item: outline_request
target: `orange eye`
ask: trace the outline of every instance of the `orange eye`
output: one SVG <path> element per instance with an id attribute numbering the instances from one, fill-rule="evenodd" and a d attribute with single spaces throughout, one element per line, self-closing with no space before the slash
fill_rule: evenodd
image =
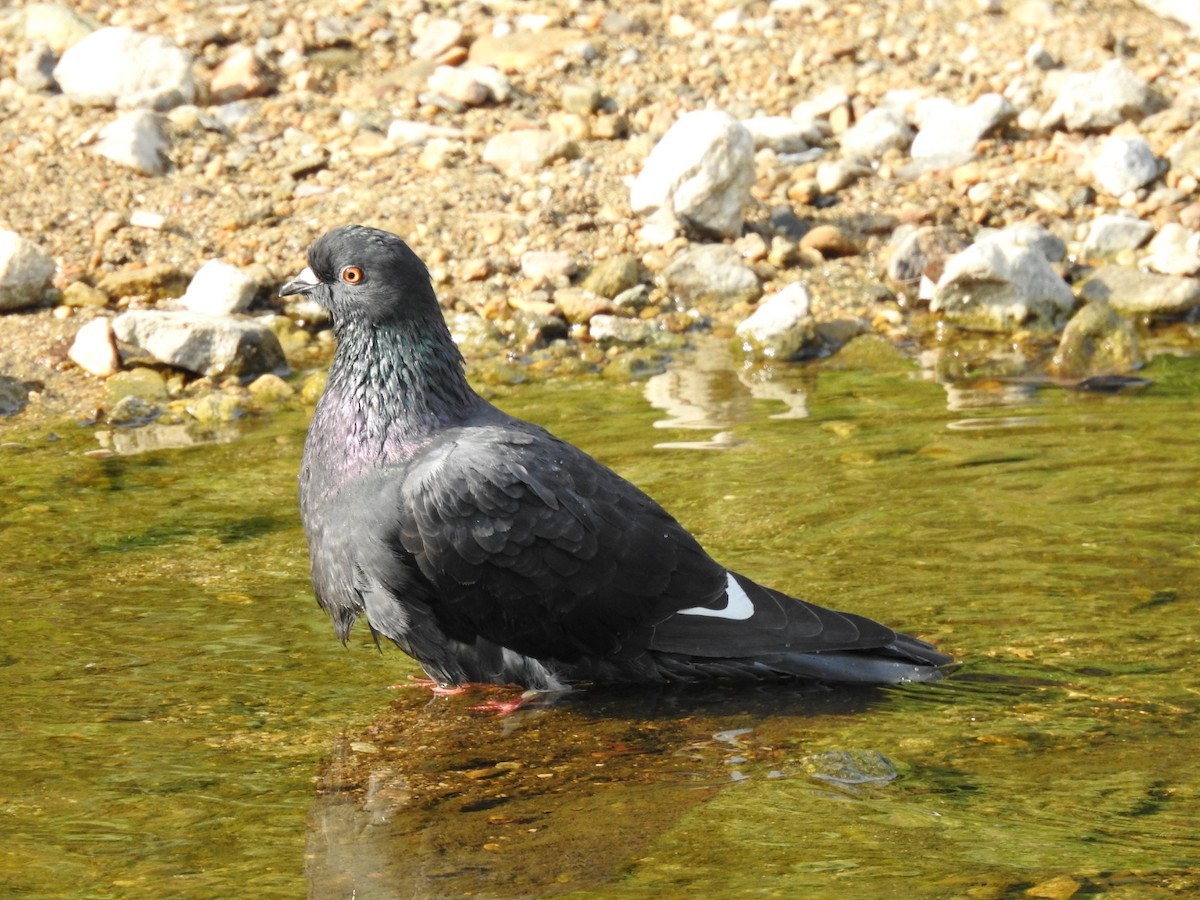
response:
<path id="1" fill-rule="evenodd" d="M 344 282 L 351 285 L 356 285 L 360 283 L 364 280 L 364 273 L 360 267 L 351 265 L 343 268 L 340 273 L 340 279 Z"/>

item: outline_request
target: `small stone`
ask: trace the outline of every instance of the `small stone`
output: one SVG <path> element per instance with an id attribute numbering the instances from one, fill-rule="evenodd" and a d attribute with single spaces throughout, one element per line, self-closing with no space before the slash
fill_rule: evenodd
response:
<path id="1" fill-rule="evenodd" d="M 1024 892 L 1024 896 L 1040 900 L 1068 900 L 1076 894 L 1082 887 L 1082 883 L 1067 875 L 1058 875 L 1044 881 L 1040 882 L 1029 888 Z"/>
<path id="2" fill-rule="evenodd" d="M 69 358 L 86 371 L 99 377 L 109 377 L 120 369 L 120 358 L 111 326 L 107 318 L 100 317 L 88 322 L 79 329 L 68 351 Z"/>
<path id="3" fill-rule="evenodd" d="M 472 43 L 469 54 L 470 61 L 475 64 L 493 66 L 506 72 L 526 72 L 578 45 L 586 37 L 585 33 L 577 29 L 557 28 L 548 28 L 535 32 L 518 31 L 503 35 L 486 35 L 480 37 Z"/>
<path id="4" fill-rule="evenodd" d="M 1200 233 L 1191 230 L 1177 223 L 1166 223 L 1151 241 L 1148 247 L 1149 255 L 1142 260 L 1141 264 L 1155 272 L 1168 275 L 1191 276 L 1200 273 Z"/>
<path id="5" fill-rule="evenodd" d="M 193 101 L 195 93 L 191 69 L 193 56 L 159 35 L 142 33 L 126 26 L 104 27 L 89 34 L 66 50 L 54 71 L 54 78 L 69 99 L 82 105 L 97 105 L 124 109 L 145 108 L 161 111 Z"/>
<path id="6" fill-rule="evenodd" d="M 56 60 L 54 53 L 45 43 L 39 43 L 18 58 L 14 67 L 14 79 L 29 92 L 49 91 L 54 88 L 53 70 Z"/>
<path id="7" fill-rule="evenodd" d="M 414 59 L 427 60 L 437 59 L 464 41 L 464 29 L 461 23 L 447 18 L 431 18 L 426 21 L 416 34 L 416 39 L 411 46 L 410 52 Z"/>
<path id="8" fill-rule="evenodd" d="M 823 136 L 811 126 L 789 117 L 779 116 L 765 116 L 742 120 L 742 124 L 749 132 L 754 141 L 755 149 L 767 148 L 781 154 L 803 152 L 813 143 L 818 142 Z"/>
<path id="9" fill-rule="evenodd" d="M 165 380 L 159 372 L 145 367 L 137 367 L 129 370 L 118 372 L 108 379 L 105 385 L 109 402 L 115 404 L 125 397 L 134 396 L 157 404 L 168 399 L 168 391 Z"/>
<path id="10" fill-rule="evenodd" d="M 476 78 L 472 70 L 442 65 L 437 67 L 427 80 L 429 90 L 466 107 L 473 107 L 482 105 L 492 100 L 492 95 L 488 87 Z"/>
<path id="11" fill-rule="evenodd" d="M 822 224 L 814 227 L 803 236 L 800 241 L 801 249 L 815 250 L 825 259 L 858 255 L 860 248 L 855 238 L 839 226 L 831 224 Z"/>
<path id="12" fill-rule="evenodd" d="M 969 243 L 967 239 L 949 226 L 924 226 L 919 228 L 905 228 L 894 236 L 886 270 L 888 278 L 895 283 L 909 287 L 917 285 L 924 276 L 934 282 L 941 278 L 946 259 L 965 249 Z"/>
<path id="13" fill-rule="evenodd" d="M 1200 130 L 1194 130 L 1185 135 L 1168 149 L 1166 155 L 1172 171 L 1184 176 L 1191 176 L 1195 178 L 1200 178 Z"/>
<path id="14" fill-rule="evenodd" d="M 239 268 L 219 259 L 211 259 L 201 266 L 189 284 L 181 300 L 183 307 L 193 312 L 214 315 L 226 315 L 247 310 L 259 288 L 257 281 Z"/>
<path id="15" fill-rule="evenodd" d="M 268 94 L 273 86 L 273 80 L 268 69 L 250 46 L 236 46 L 231 48 L 229 54 L 212 73 L 209 85 L 209 98 L 213 104 L 223 104 Z"/>
<path id="16" fill-rule="evenodd" d="M 1154 111 L 1159 101 L 1149 85 L 1117 59 L 1112 59 L 1095 71 L 1084 73 L 1074 72 L 1048 73 L 1046 82 L 1047 88 L 1057 92 L 1055 101 L 1040 122 L 1040 128 L 1049 129 L 1062 125 L 1069 131 L 1104 131 L 1128 120 L 1137 121 Z"/>
<path id="17" fill-rule="evenodd" d="M 722 244 L 702 244 L 692 246 L 682 252 L 663 269 L 661 277 L 668 292 L 675 296 L 691 302 L 715 302 L 726 305 L 757 300 L 763 292 L 757 273 L 743 262 L 735 248 Z"/>
<path id="18" fill-rule="evenodd" d="M 1097 217 L 1091 224 L 1080 251 L 1084 258 L 1108 257 L 1125 250 L 1134 250 L 1146 243 L 1154 232 L 1154 225 L 1133 215 L 1105 214 Z"/>
<path id="19" fill-rule="evenodd" d="M 583 116 L 588 116 L 595 112 L 600 106 L 602 97 L 599 88 L 593 84 L 568 84 L 563 86 L 561 96 L 561 105 L 563 110 Z"/>
<path id="20" fill-rule="evenodd" d="M 45 2 L 29 4 L 21 13 L 18 24 L 25 41 L 31 44 L 45 43 L 55 55 L 61 55 L 69 48 L 82 40 L 95 30 L 95 25 L 75 11 L 63 4 Z"/>
<path id="21" fill-rule="evenodd" d="M 877 159 L 890 149 L 906 150 L 913 139 L 914 133 L 903 113 L 895 109 L 885 106 L 872 109 L 841 135 L 840 143 L 843 156 L 848 159 L 869 161 Z"/>
<path id="22" fill-rule="evenodd" d="M 136 110 L 120 117 L 107 125 L 98 132 L 94 150 L 97 154 L 147 175 L 158 176 L 165 174 L 167 167 L 166 153 L 169 147 L 162 116 L 147 110 Z"/>
<path id="23" fill-rule="evenodd" d="M 1123 374 L 1132 371 L 1140 363 L 1135 332 L 1132 325 L 1122 317 L 1105 301 L 1086 303 L 1067 323 L 1058 347 L 1050 364 L 1051 373 L 1063 378 L 1080 379 L 1097 375 Z"/>
<path id="24" fill-rule="evenodd" d="M 117 300 L 129 297 L 139 297 L 151 300 L 179 297 L 186 289 L 189 278 L 172 264 L 155 264 L 150 266 L 132 267 L 105 274 L 100 279 L 96 287 L 109 297 Z"/>
<path id="25" fill-rule="evenodd" d="M 617 344 L 640 345 L 653 342 L 658 335 L 659 329 L 653 322 L 613 315 L 598 314 L 592 317 L 588 324 L 588 330 L 593 340 L 607 344 Z"/>
<path id="26" fill-rule="evenodd" d="M 465 133 L 460 129 L 447 126 L 439 126 L 428 123 L 405 120 L 393 120 L 389 125 L 386 135 L 388 142 L 398 147 L 420 145 L 425 143 L 435 138 L 452 139 L 462 139 Z"/>
<path id="27" fill-rule="evenodd" d="M 585 324 L 597 315 L 614 314 L 614 306 L 611 300 L 588 291 L 577 288 L 565 288 L 555 291 L 553 303 L 557 310 L 569 324 Z"/>
<path id="28" fill-rule="evenodd" d="M 49 287 L 56 270 L 56 262 L 34 242 L 12 231 L 0 230 L 0 312 L 25 308 L 40 303 Z"/>
<path id="29" fill-rule="evenodd" d="M 1136 0 L 1140 5 L 1160 16 L 1173 19 L 1188 26 L 1194 34 L 1200 34 L 1200 6 L 1192 0 Z"/>
<path id="30" fill-rule="evenodd" d="M 852 160 L 825 161 L 819 164 L 816 171 L 816 182 L 818 190 L 823 194 L 832 194 L 852 184 L 861 178 L 870 176 L 873 171 L 868 165 Z"/>
<path id="31" fill-rule="evenodd" d="M 1147 141 L 1143 138 L 1112 135 L 1103 141 L 1091 164 L 1093 178 L 1098 187 L 1113 196 L 1119 197 L 1127 192 L 1135 190 L 1154 180 L 1163 169 L 1162 163 L 1155 155 Z"/>
<path id="32" fill-rule="evenodd" d="M 704 233 L 733 237 L 740 234 L 754 176 L 753 139 L 747 129 L 729 114 L 713 110 L 688 112 L 673 125 L 651 151 L 631 188 L 630 200 L 634 213 L 661 214 L 664 227 L 675 221 Z"/>
<path id="33" fill-rule="evenodd" d="M 939 97 L 932 106 L 918 107 L 919 130 L 912 142 L 910 152 L 914 159 L 938 158 L 944 161 L 970 159 L 978 142 L 993 130 L 1016 117 L 1016 109 L 1001 94 L 989 93 L 981 96 L 969 106 L 962 107 Z"/>
<path id="34" fill-rule="evenodd" d="M 65 306 L 80 308 L 104 308 L 108 302 L 108 296 L 102 291 L 83 282 L 77 281 L 69 283 L 62 291 L 61 303 Z"/>
<path id="35" fill-rule="evenodd" d="M 106 417 L 109 424 L 122 427 L 134 427 L 148 423 L 161 416 L 162 408 L 157 403 L 137 395 L 122 396 L 109 410 Z"/>
<path id="36" fill-rule="evenodd" d="M 794 358 L 815 341 L 816 335 L 815 323 L 810 310 L 810 297 L 804 285 L 795 281 L 761 303 L 752 315 L 737 326 L 736 333 L 744 354 L 760 358 L 785 360 Z"/>
<path id="37" fill-rule="evenodd" d="M 243 416 L 246 411 L 246 401 L 244 396 L 222 392 L 216 392 L 202 396 L 185 406 L 187 413 L 202 424 L 211 425 L 232 422 Z"/>
<path id="38" fill-rule="evenodd" d="M 522 274 L 533 281 L 567 281 L 578 269 L 577 264 L 570 254 L 559 251 L 528 251 L 520 257 L 520 266 Z"/>
<path id="39" fill-rule="evenodd" d="M 26 383 L 9 376 L 0 375 L 0 416 L 11 416 L 21 411 L 28 404 L 30 390 Z"/>
<path id="40" fill-rule="evenodd" d="M 550 131 L 526 129 L 497 134 L 488 141 L 483 152 L 483 161 L 511 177 L 517 175 L 539 171 L 559 159 L 576 157 L 579 152 L 578 146 L 572 140 Z"/>
<path id="41" fill-rule="evenodd" d="M 130 227 L 144 228 L 152 230 L 162 230 L 166 224 L 166 218 L 163 214 L 147 210 L 138 209 L 130 213 L 129 222 Z"/>
<path id="42" fill-rule="evenodd" d="M 580 287 L 602 297 L 612 299 L 639 284 L 640 276 L 640 267 L 637 257 L 633 254 L 623 253 L 598 261 L 581 281 Z"/>

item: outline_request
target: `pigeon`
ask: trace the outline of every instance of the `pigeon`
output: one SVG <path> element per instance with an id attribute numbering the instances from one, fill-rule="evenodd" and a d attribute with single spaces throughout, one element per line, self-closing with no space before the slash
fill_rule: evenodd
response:
<path id="1" fill-rule="evenodd" d="M 330 312 L 338 344 L 307 434 L 300 472 L 300 509 L 310 553 L 313 591 L 344 644 L 356 619 L 363 615 L 377 644 L 386 637 L 411 656 L 437 685 L 514 684 L 535 692 L 569 691 L 580 685 L 801 679 L 837 683 L 931 682 L 944 676 L 953 659 L 929 644 L 857 614 L 833 611 L 768 588 L 721 565 L 654 499 L 588 454 L 539 426 L 508 415 L 473 391 L 423 262 L 399 236 L 373 228 L 348 224 L 322 235 L 310 248 L 306 268 L 279 293 L 306 296 Z"/>

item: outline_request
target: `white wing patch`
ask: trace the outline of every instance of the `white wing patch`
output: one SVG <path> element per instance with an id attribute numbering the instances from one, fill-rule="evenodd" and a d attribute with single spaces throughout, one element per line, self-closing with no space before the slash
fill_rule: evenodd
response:
<path id="1" fill-rule="evenodd" d="M 746 593 L 736 581 L 731 573 L 727 573 L 726 605 L 722 608 L 717 609 L 702 607 L 693 607 L 679 610 L 679 614 L 704 616 L 734 620 L 744 620 L 750 618 L 754 613 L 753 603 Z"/>

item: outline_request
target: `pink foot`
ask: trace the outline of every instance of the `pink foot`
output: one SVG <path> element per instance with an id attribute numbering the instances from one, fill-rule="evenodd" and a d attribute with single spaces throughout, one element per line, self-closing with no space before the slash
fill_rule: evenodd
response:
<path id="1" fill-rule="evenodd" d="M 468 690 L 469 685 L 459 685 L 455 686 L 445 685 L 428 678 L 419 676 L 409 676 L 409 682 L 391 685 L 390 689 L 427 688 L 434 694 L 440 696 L 453 696 L 464 693 Z"/>

